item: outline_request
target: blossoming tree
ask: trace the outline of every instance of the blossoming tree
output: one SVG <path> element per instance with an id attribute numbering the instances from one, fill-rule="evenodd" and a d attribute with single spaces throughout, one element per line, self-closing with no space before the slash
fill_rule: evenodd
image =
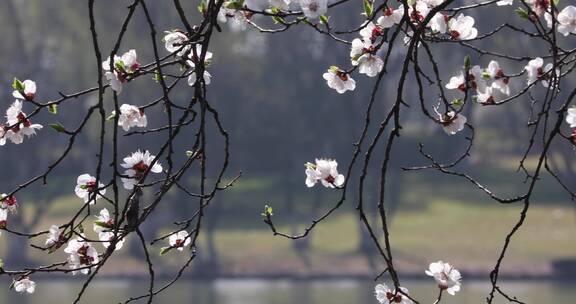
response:
<path id="1" fill-rule="evenodd" d="M 68 143 L 62 154 L 41 173 L 2 195 L 0 199 L 0 231 L 18 236 L 36 249 L 47 254 L 62 250 L 68 259 L 43 266 L 18 269 L 0 263 L 0 274 L 12 278 L 15 292 L 33 293 L 37 287 L 32 277 L 41 273 L 62 273 L 88 276 L 73 303 L 78 303 L 100 270 L 131 237 L 138 240 L 144 252 L 149 274 L 149 289 L 140 296 L 128 299 L 126 303 L 142 299 L 149 302 L 179 279 L 197 255 L 198 238 L 205 222 L 205 212 L 219 192 L 231 187 L 240 176 L 229 172 L 229 135 L 209 94 L 211 82 L 219 80 L 208 71 L 219 50 L 211 50 L 211 40 L 220 30 L 250 31 L 279 35 L 291 28 L 309 27 L 337 43 L 350 54 L 318 74 L 317 81 L 340 94 L 353 94 L 359 90 L 370 91 L 370 97 L 363 111 L 365 119 L 348 159 L 338 161 L 347 164 L 343 170 L 334 159 L 320 158 L 305 164 L 303 186 L 322 187 L 342 193 L 334 205 L 296 236 L 280 232 L 274 223 L 272 207 L 266 206 L 262 217 L 275 235 L 291 239 L 302 239 L 347 202 L 355 204 L 360 223 L 366 228 L 386 267 L 373 272 L 376 279 L 389 278 L 375 286 L 375 300 L 381 303 L 419 303 L 418 296 L 402 285 L 393 258 L 385 196 L 390 162 L 398 152 L 393 147 L 402 134 L 406 111 L 417 111 L 449 136 L 464 136 L 468 144 L 452 162 L 442 163 L 422 145 L 416 148 L 427 163 L 421 166 L 405 167 L 406 171 L 433 170 L 468 181 L 497 203 L 523 205 L 518 220 L 505 238 L 490 275 L 491 289 L 486 302 L 493 303 L 498 296 L 517 303 L 522 303 L 499 286 L 500 268 L 517 231 L 523 226 L 540 176 L 548 172 L 573 198 L 576 194 L 549 163 L 555 144 L 576 145 L 576 109 L 570 108 L 576 91 L 567 79 L 576 65 L 576 48 L 571 48 L 570 40 L 576 32 L 576 7 L 556 1 L 540 0 L 482 0 L 478 1 L 430 0 L 372 1 L 270 0 L 263 10 L 244 0 L 198 0 L 198 12 L 187 11 L 178 0 L 173 0 L 173 8 L 179 17 L 179 30 L 168 30 L 161 36 L 145 0 L 131 0 L 111 51 L 102 49 L 95 19 L 95 0 L 86 0 L 89 18 L 97 86 L 56 97 L 42 95 L 42 83 L 14 78 L 12 96 L 15 100 L 6 110 L 6 121 L 0 125 L 0 145 L 19 145 L 38 136 L 67 136 Z M 527 190 L 512 197 L 500 196 L 457 167 L 471 154 L 474 141 L 474 121 L 465 115 L 471 107 L 505 107 L 528 99 L 531 113 L 525 124 L 531 135 L 518 167 L 526 174 Z M 90 119 L 99 121 L 99 143 L 91 172 L 79 172 L 69 188 L 79 199 L 78 211 L 65 222 L 53 224 L 45 230 L 28 233 L 11 228 L 10 217 L 19 208 L 17 196 L 38 182 L 49 183 L 51 173 L 66 161 Z M 185 193 L 196 205 L 196 211 L 169 227 L 170 232 L 147 240 L 140 228 L 165 203 L 166 194 L 172 189 Z M 493 39 L 499 35 L 523 35 L 547 44 L 548 52 L 515 56 L 477 46 L 475 42 Z M 461 274 L 453 265 L 442 261 L 430 261 L 426 274 L 434 279 L 438 288 L 437 304 L 445 293 L 455 296 L 461 287 Z M 39 113 L 47 112 L 56 115 L 69 101 L 94 95 L 97 102 L 80 115 L 80 123 L 72 126 L 35 120 Z M 144 14 L 153 58 L 140 58 L 137 50 L 124 43 L 124 37 L 137 10 Z M 151 256 L 153 252 L 182 255 L 182 266 L 165 286 L 157 286 Z M 479 9 L 499 10 L 513 5 L 518 7 L 510 17 L 516 20 L 484 30 L 483 20 L 474 20 L 474 12 Z M 132 83 L 151 79 L 160 96 L 147 101 L 120 102 L 119 96 L 129 90 Z M 379 178 L 377 207 L 380 222 L 369 221 L 365 209 L 368 203 L 363 195 L 369 173 L 375 171 Z M 440 48 L 461 47 L 469 51 L 457 72 L 438 61 L 435 51 Z M 349 3 L 360 15 L 354 28 L 339 28 L 338 21 L 330 18 L 330 10 Z M 137 147 L 129 155 L 122 155 L 123 136 L 160 134 L 155 146 Z M 374 105 L 381 103 L 378 93 L 384 79 L 396 82 L 395 97 L 382 120 Z M 393 53 L 401 54 L 400 72 L 394 75 L 387 70 Z M 149 127 L 147 113 L 158 112 L 164 119 L 162 127 Z M 186 176 L 198 178 L 198 185 L 191 189 L 180 182 Z M 530 169 L 523 165 L 529 154 L 537 154 L 537 165 Z M 372 87 L 363 87 L 353 79 L 361 77 L 373 78 Z M 190 148 L 183 151 L 174 148 L 177 140 L 185 140 Z M 187 100 L 173 98 L 178 89 L 187 92 Z M 194 130 L 194 138 L 182 138 L 184 128 Z M 98 238 L 90 238 L 84 228 L 90 226 Z M 384 148 L 384 158 L 374 157 L 379 146 Z M 407 91 L 416 91 L 418 98 L 407 98 Z M 353 203 L 346 196 L 357 191 L 357 198 Z M 208 143 L 214 140 L 223 142 L 218 149 Z M 57 133 L 47 133 L 46 123 Z"/>

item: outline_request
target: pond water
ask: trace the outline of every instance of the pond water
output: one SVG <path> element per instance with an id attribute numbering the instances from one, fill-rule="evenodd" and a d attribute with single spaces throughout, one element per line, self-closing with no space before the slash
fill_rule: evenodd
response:
<path id="1" fill-rule="evenodd" d="M 236 304 L 337 304 L 377 303 L 373 295 L 373 283 L 369 281 L 341 280 L 315 281 L 262 280 L 242 279 L 221 279 L 213 281 L 181 281 L 156 299 L 153 303 Z M 539 303 L 572 304 L 576 303 L 576 290 L 574 282 L 554 282 L 514 281 L 512 282 L 503 282 L 502 286 L 511 293 L 527 303 Z M 81 286 L 81 283 L 49 280 L 51 281 L 39 281 L 36 293 L 27 297 L 5 289 L 0 290 L 0 303 L 35 304 L 56 304 L 71 303 Z M 93 283 L 82 303 L 89 304 L 99 304 L 118 303 L 147 290 L 147 283 L 143 281 L 109 280 L 100 280 Z M 446 295 L 441 303 L 475 304 L 484 303 L 489 287 L 488 282 L 468 281 L 464 283 L 462 291 L 455 296 Z M 431 281 L 408 281 L 404 285 L 410 289 L 411 294 L 422 303 L 433 303 L 437 291 Z M 510 303 L 502 298 L 494 303 Z"/>

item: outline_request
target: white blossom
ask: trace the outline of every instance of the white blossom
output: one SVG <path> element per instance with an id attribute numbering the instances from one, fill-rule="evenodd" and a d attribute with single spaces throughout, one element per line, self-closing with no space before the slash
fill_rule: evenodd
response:
<path id="1" fill-rule="evenodd" d="M 566 7 L 558 14 L 557 19 L 558 20 L 557 31 L 566 37 L 570 34 L 576 34 L 576 7 L 571 5 Z"/>
<path id="2" fill-rule="evenodd" d="M 165 47 L 168 52 L 173 53 L 177 52 L 176 55 L 181 57 L 190 49 L 190 45 L 185 45 L 188 41 L 188 37 L 181 31 L 176 30 L 172 31 L 165 31 L 166 35 L 164 37 Z"/>
<path id="3" fill-rule="evenodd" d="M 125 162 L 120 165 L 126 169 L 124 175 L 130 176 L 127 178 L 121 178 L 123 183 L 124 188 L 129 190 L 133 189 L 134 185 L 138 183 L 142 179 L 145 172 L 147 171 L 155 157 L 155 156 L 150 154 L 149 151 L 142 152 L 140 150 L 127 157 L 122 160 Z M 150 168 L 150 172 L 155 173 L 162 173 L 162 167 L 158 161 Z"/>
<path id="4" fill-rule="evenodd" d="M 570 128 L 576 128 L 576 107 L 572 107 L 567 110 L 567 115 L 565 119 L 566 121 L 570 126 Z"/>
<path id="5" fill-rule="evenodd" d="M 513 0 L 501 0 L 496 3 L 499 6 L 513 5 Z"/>
<path id="6" fill-rule="evenodd" d="M 385 9 L 384 8 L 383 15 L 377 19 L 377 23 L 380 27 L 385 28 L 389 28 L 395 25 L 395 24 L 399 24 L 404 14 L 404 11 L 402 5 L 401 7 L 397 9 L 393 9 L 389 7 Z"/>
<path id="7" fill-rule="evenodd" d="M 96 178 L 88 174 L 83 174 L 77 177 L 77 184 L 75 188 L 75 193 L 78 197 L 83 199 L 85 203 L 90 202 L 90 205 L 92 205 L 106 193 L 105 185 L 101 183 L 96 188 Z M 98 195 L 93 194 L 98 190 Z"/>
<path id="8" fill-rule="evenodd" d="M 377 300 L 380 304 L 393 304 L 397 303 L 402 304 L 411 304 L 414 302 L 405 295 L 409 294 L 407 289 L 403 287 L 398 288 L 404 293 L 397 292 L 394 290 L 389 288 L 386 284 L 382 283 L 375 286 L 375 296 Z"/>
<path id="9" fill-rule="evenodd" d="M 5 126 L 5 132 L 4 137 L 9 140 L 15 144 L 20 144 L 23 142 L 24 136 L 30 137 L 36 134 L 36 130 L 39 130 L 43 128 L 43 126 L 39 124 L 32 124 L 25 113 L 21 111 L 23 105 L 21 100 L 16 100 L 8 109 L 6 113 L 7 122 L 7 126 Z M 0 146 L 6 142 L 4 141 L 0 142 Z"/>
<path id="10" fill-rule="evenodd" d="M 336 91 L 341 94 L 348 90 L 353 91 L 356 86 L 356 82 L 345 72 L 336 67 L 331 67 L 327 72 L 323 74 L 323 78 L 327 81 L 328 86 Z"/>
<path id="11" fill-rule="evenodd" d="M 65 253 L 69 254 L 68 260 L 69 268 L 72 269 L 72 274 L 74 275 L 78 272 L 84 274 L 88 274 L 93 266 L 90 265 L 96 265 L 99 261 L 98 253 L 94 247 L 83 239 L 79 237 L 70 241 L 67 246 L 64 250 Z"/>
<path id="12" fill-rule="evenodd" d="M 22 82 L 23 88 L 23 90 L 14 90 L 12 94 L 13 96 L 14 97 L 18 99 L 29 100 L 29 101 L 34 100 L 37 88 L 35 82 L 31 80 L 26 80 Z"/>
<path id="13" fill-rule="evenodd" d="M 463 130 L 468 118 L 461 114 L 457 114 L 453 111 L 450 111 L 444 115 L 441 115 L 438 113 L 440 117 L 439 118 L 442 124 L 444 131 L 449 135 L 453 135 Z"/>
<path id="14" fill-rule="evenodd" d="M 169 245 L 172 247 L 177 248 L 177 250 L 181 251 L 187 246 L 191 243 L 191 237 L 190 239 L 188 232 L 185 230 L 183 230 L 178 232 L 171 235 L 170 234 L 169 241 Z"/>
<path id="15" fill-rule="evenodd" d="M 269 0 L 269 3 L 271 7 L 275 7 L 285 11 L 289 10 L 289 7 L 291 3 L 291 0 Z"/>
<path id="16" fill-rule="evenodd" d="M 14 195 L 10 196 L 4 193 L 0 194 L 0 207 L 1 209 L 5 209 L 12 213 L 16 212 L 16 210 L 18 206 L 18 202 L 15 196 Z"/>
<path id="17" fill-rule="evenodd" d="M 446 16 L 441 13 L 436 13 L 431 19 L 429 23 L 430 26 L 433 32 L 439 33 L 441 34 L 446 33 L 448 25 L 447 20 L 447 16 Z"/>
<path id="18" fill-rule="evenodd" d="M 100 211 L 100 212 L 96 220 L 93 225 L 93 229 L 98 235 L 100 241 L 102 241 L 102 245 L 106 248 L 110 247 L 110 242 L 114 239 L 115 235 L 114 233 L 115 223 L 114 218 L 111 218 L 108 210 L 105 208 Z M 123 247 L 124 241 L 124 237 L 117 242 L 115 246 L 115 250 L 119 250 Z M 118 237 L 121 235 L 117 232 L 116 237 Z"/>
<path id="19" fill-rule="evenodd" d="M 445 263 L 441 261 L 429 264 L 429 270 L 426 270 L 425 273 L 430 276 L 434 277 L 440 288 L 447 291 L 451 295 L 455 295 L 455 293 L 459 291 L 461 286 L 461 275 L 459 271 L 454 268 L 449 263 Z"/>
<path id="20" fill-rule="evenodd" d="M 314 187 L 319 180 L 324 187 L 331 188 L 339 187 L 343 186 L 345 179 L 344 175 L 338 173 L 337 168 L 338 163 L 334 160 L 326 159 L 316 159 L 314 164 L 309 162 L 305 164 L 306 182 L 307 187 Z"/>
<path id="21" fill-rule="evenodd" d="M 110 58 L 106 58 L 108 59 L 102 63 L 102 67 L 105 72 L 105 76 L 109 82 L 112 89 L 118 93 L 118 94 L 122 92 L 123 84 L 127 82 L 128 77 L 136 72 L 140 67 L 140 65 L 137 59 L 137 55 L 136 50 L 132 49 L 120 56 L 115 55 L 112 64 L 112 71 L 110 68 Z"/>
<path id="22" fill-rule="evenodd" d="M 188 84 L 191 86 L 195 85 L 197 79 L 196 72 L 196 66 L 202 53 L 202 47 L 199 43 L 196 46 L 196 55 L 194 52 L 190 52 L 189 56 L 189 60 L 187 60 L 187 64 L 194 69 L 192 73 L 188 76 Z M 206 69 L 211 63 L 213 56 L 212 52 L 206 51 L 204 59 L 204 65 Z M 203 73 L 204 84 L 209 85 L 211 82 L 211 74 L 205 69 Z"/>
<path id="23" fill-rule="evenodd" d="M 118 126 L 122 127 L 124 131 L 128 131 L 132 127 L 142 127 L 142 128 L 147 126 L 147 118 L 143 110 L 136 106 L 127 104 L 122 104 L 120 107 L 120 113 L 118 121 Z"/>
<path id="24" fill-rule="evenodd" d="M 227 8 L 227 3 L 224 3 L 218 13 L 217 17 L 219 22 L 223 23 L 227 23 L 228 19 L 233 19 L 230 23 L 230 28 L 234 31 L 245 31 L 249 22 L 249 17 L 248 13 L 241 10 L 236 9 L 232 8 Z"/>
<path id="25" fill-rule="evenodd" d="M 491 86 L 495 88 L 500 90 L 503 94 L 508 95 L 510 94 L 510 89 L 508 85 L 509 77 L 506 77 L 504 73 L 502 68 L 500 68 L 498 61 L 491 60 L 486 70 L 486 76 L 490 79 L 494 81 Z"/>
<path id="26" fill-rule="evenodd" d="M 478 34 L 477 30 L 474 26 L 475 21 L 473 17 L 469 16 L 465 16 L 464 14 L 460 14 L 455 18 L 450 19 L 448 22 L 448 27 L 449 33 L 453 39 L 460 40 L 467 40 L 476 38 Z"/>
<path id="27" fill-rule="evenodd" d="M 8 213 L 6 209 L 0 209 L 0 236 L 1 234 L 1 230 L 6 228 L 7 222 L 7 217 Z"/>
<path id="28" fill-rule="evenodd" d="M 48 236 L 45 245 L 49 248 L 59 244 L 62 243 L 62 236 L 60 232 L 60 228 L 56 225 L 52 225 L 49 229 L 48 232 Z"/>
<path id="29" fill-rule="evenodd" d="M 26 292 L 26 293 L 30 294 L 34 293 L 36 285 L 36 283 L 27 277 L 21 279 L 14 282 L 14 290 L 17 292 L 22 293 Z"/>
<path id="30" fill-rule="evenodd" d="M 328 1 L 326 0 L 299 0 L 300 8 L 301 6 L 302 11 L 307 18 L 312 19 L 318 18 L 319 16 L 324 15 L 325 15 L 328 9 Z"/>
<path id="31" fill-rule="evenodd" d="M 552 73 L 548 73 L 553 69 L 553 64 L 549 63 L 544 67 L 544 62 L 542 58 L 538 57 L 529 62 L 525 69 L 527 73 L 527 84 L 530 85 L 538 80 L 542 80 L 542 84 L 545 88 L 549 86 L 549 81 L 552 77 Z M 555 69 L 556 74 L 559 74 L 559 69 Z"/>
<path id="32" fill-rule="evenodd" d="M 359 38 L 357 38 L 352 41 L 352 46 L 350 56 L 351 56 L 352 64 L 359 67 L 359 73 L 364 74 L 370 77 L 375 77 L 383 69 L 384 63 L 382 59 L 378 56 L 374 54 L 376 50 L 374 45 L 368 40 L 364 40 Z"/>

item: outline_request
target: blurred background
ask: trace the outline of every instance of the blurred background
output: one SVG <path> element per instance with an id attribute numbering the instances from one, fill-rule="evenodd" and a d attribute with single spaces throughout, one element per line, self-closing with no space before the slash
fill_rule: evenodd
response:
<path id="1" fill-rule="evenodd" d="M 199 256 L 181 282 L 163 295 L 162 302 L 170 303 L 184 299 L 209 304 L 248 303 L 375 303 L 372 280 L 384 267 L 354 211 L 354 196 L 334 215 L 307 238 L 295 242 L 273 236 L 259 215 L 266 203 L 274 208 L 274 220 L 284 232 L 297 233 L 336 202 L 340 192 L 320 187 L 309 189 L 305 186 L 304 163 L 321 157 L 336 158 L 342 172 L 348 165 L 364 120 L 364 111 L 374 79 L 356 75 L 357 91 L 341 95 L 327 87 L 321 75 L 331 65 L 349 68 L 349 48 L 326 38 L 310 28 L 300 27 L 278 34 L 262 34 L 252 30 L 237 32 L 223 24 L 224 32 L 216 34 L 210 50 L 214 53 L 208 99 L 219 112 L 232 140 L 230 179 L 241 170 L 244 176 L 229 190 L 219 194 L 209 209 L 198 252 Z M 395 259 L 404 284 L 418 300 L 430 301 L 436 294 L 435 284 L 423 274 L 431 261 L 447 260 L 464 273 L 463 291 L 455 297 L 446 298 L 446 303 L 482 303 L 490 286 L 488 277 L 506 236 L 519 217 L 521 205 L 499 205 L 465 180 L 431 171 L 405 172 L 402 167 L 427 164 L 418 152 L 418 142 L 443 161 L 453 160 L 465 147 L 465 133 L 450 137 L 420 113 L 415 89 L 408 87 L 404 99 L 414 106 L 403 109 L 403 129 L 389 175 L 386 204 L 391 216 L 391 240 Z M 86 0 L 4 0 L 0 2 L 0 111 L 4 112 L 13 101 L 11 85 L 13 78 L 36 80 L 38 87 L 37 100 L 46 101 L 58 98 L 58 92 L 71 93 L 96 86 L 96 66 L 91 41 Z M 566 281 L 576 277 L 566 266 L 576 257 L 576 226 L 574 202 L 549 175 L 542 175 L 524 227 L 515 235 L 501 271 L 505 289 L 529 303 L 572 303 L 576 293 Z M 503 107 L 468 106 L 465 114 L 477 130 L 472 156 L 458 167 L 506 198 L 525 192 L 525 174 L 517 169 L 531 132 L 526 126 L 532 101 L 527 96 Z M 18 195 L 20 207 L 18 214 L 10 218 L 10 227 L 26 232 L 44 230 L 53 224 L 63 222 L 83 204 L 73 193 L 77 175 L 95 171 L 99 121 L 92 119 L 67 160 L 50 176 L 47 185 L 37 184 Z M 47 127 L 21 145 L 8 144 L 0 148 L 0 192 L 7 192 L 41 172 L 66 148 L 67 138 Z M 122 252 L 109 261 L 83 303 L 113 303 L 145 292 L 147 272 L 138 240 L 129 238 Z M 68 276 L 46 281 L 37 276 L 38 289 L 35 294 L 25 298 L 4 287 L 0 289 L 0 303 L 68 303 L 79 290 L 83 277 Z M 9 270 L 25 265 L 40 265 L 66 259 L 61 252 L 49 256 L 30 247 L 26 239 L 3 233 L 0 237 L 0 256 Z M 172 223 L 195 211 L 197 202 L 174 190 L 142 229 L 149 239 L 173 228 Z M 100 0 L 96 2 L 97 28 L 104 55 L 110 52 L 130 1 Z M 502 33 L 474 45 L 512 55 L 533 57 L 547 53 L 546 46 L 511 33 Z M 142 11 L 138 9 L 119 52 L 137 49 L 141 64 L 153 61 L 148 28 Z M 381 121 L 394 98 L 404 50 L 400 45 L 393 54 L 378 97 L 373 119 Z M 433 49 L 445 80 L 460 71 L 465 54 L 471 54 L 474 63 L 485 67 L 492 58 L 475 56 L 470 51 L 451 44 Z M 45 125 L 56 122 L 75 127 L 97 96 L 71 100 L 60 106 L 58 116 L 43 112 L 33 122 Z M 162 95 L 150 76 L 129 84 L 120 96 L 120 103 L 142 105 Z M 471 12 L 481 33 L 505 21 L 522 23 L 510 7 L 496 9 L 489 7 Z M 182 28 L 171 1 L 147 1 L 159 31 Z M 553 163 L 570 186 L 576 182 L 573 148 L 566 142 L 555 143 Z M 362 23 L 361 3 L 351 2 L 328 12 L 337 29 L 349 29 Z M 162 257 L 153 256 L 161 282 L 185 261 L 186 253 L 174 252 Z M 130 136 L 121 142 L 122 156 L 139 149 L 149 149 L 154 154 L 159 136 Z M 365 203 L 375 217 L 378 164 L 371 168 Z M 149 128 L 164 126 L 161 108 L 148 110 Z M 190 148 L 195 130 L 191 129 L 176 143 L 180 152 Z M 174 100 L 185 102 L 193 90 L 184 83 L 174 93 Z M 509 74 L 520 72 L 525 63 L 499 61 Z M 193 21 L 201 20 L 194 1 L 186 1 L 186 10 Z M 513 93 L 525 84 L 524 77 L 510 81 Z M 437 91 L 430 85 L 430 108 L 436 104 Z M 532 170 L 536 164 L 536 155 L 529 155 L 525 166 Z M 249 1 L 249 7 L 264 8 L 267 2 Z M 107 91 L 105 103 L 112 110 L 111 94 Z M 255 21 L 270 26 L 270 21 L 255 16 Z M 193 175 L 185 182 L 193 186 L 197 180 Z M 377 151 L 375 161 L 384 154 Z M 31 241 L 42 245 L 44 239 Z"/>

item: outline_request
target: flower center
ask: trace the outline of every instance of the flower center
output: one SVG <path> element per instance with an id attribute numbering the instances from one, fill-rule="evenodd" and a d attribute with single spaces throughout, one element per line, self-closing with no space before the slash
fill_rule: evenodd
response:
<path id="1" fill-rule="evenodd" d="M 402 301 L 402 296 L 400 294 L 394 295 L 394 294 L 390 292 L 386 292 L 386 296 L 389 301 L 389 302 L 394 303 L 401 303 Z"/>
<path id="2" fill-rule="evenodd" d="M 335 178 L 331 175 L 328 175 L 325 179 L 328 183 L 333 184 L 335 182 Z"/>
<path id="3" fill-rule="evenodd" d="M 348 80 L 348 76 L 346 72 L 341 71 L 337 71 L 336 74 L 342 81 L 346 81 Z"/>

